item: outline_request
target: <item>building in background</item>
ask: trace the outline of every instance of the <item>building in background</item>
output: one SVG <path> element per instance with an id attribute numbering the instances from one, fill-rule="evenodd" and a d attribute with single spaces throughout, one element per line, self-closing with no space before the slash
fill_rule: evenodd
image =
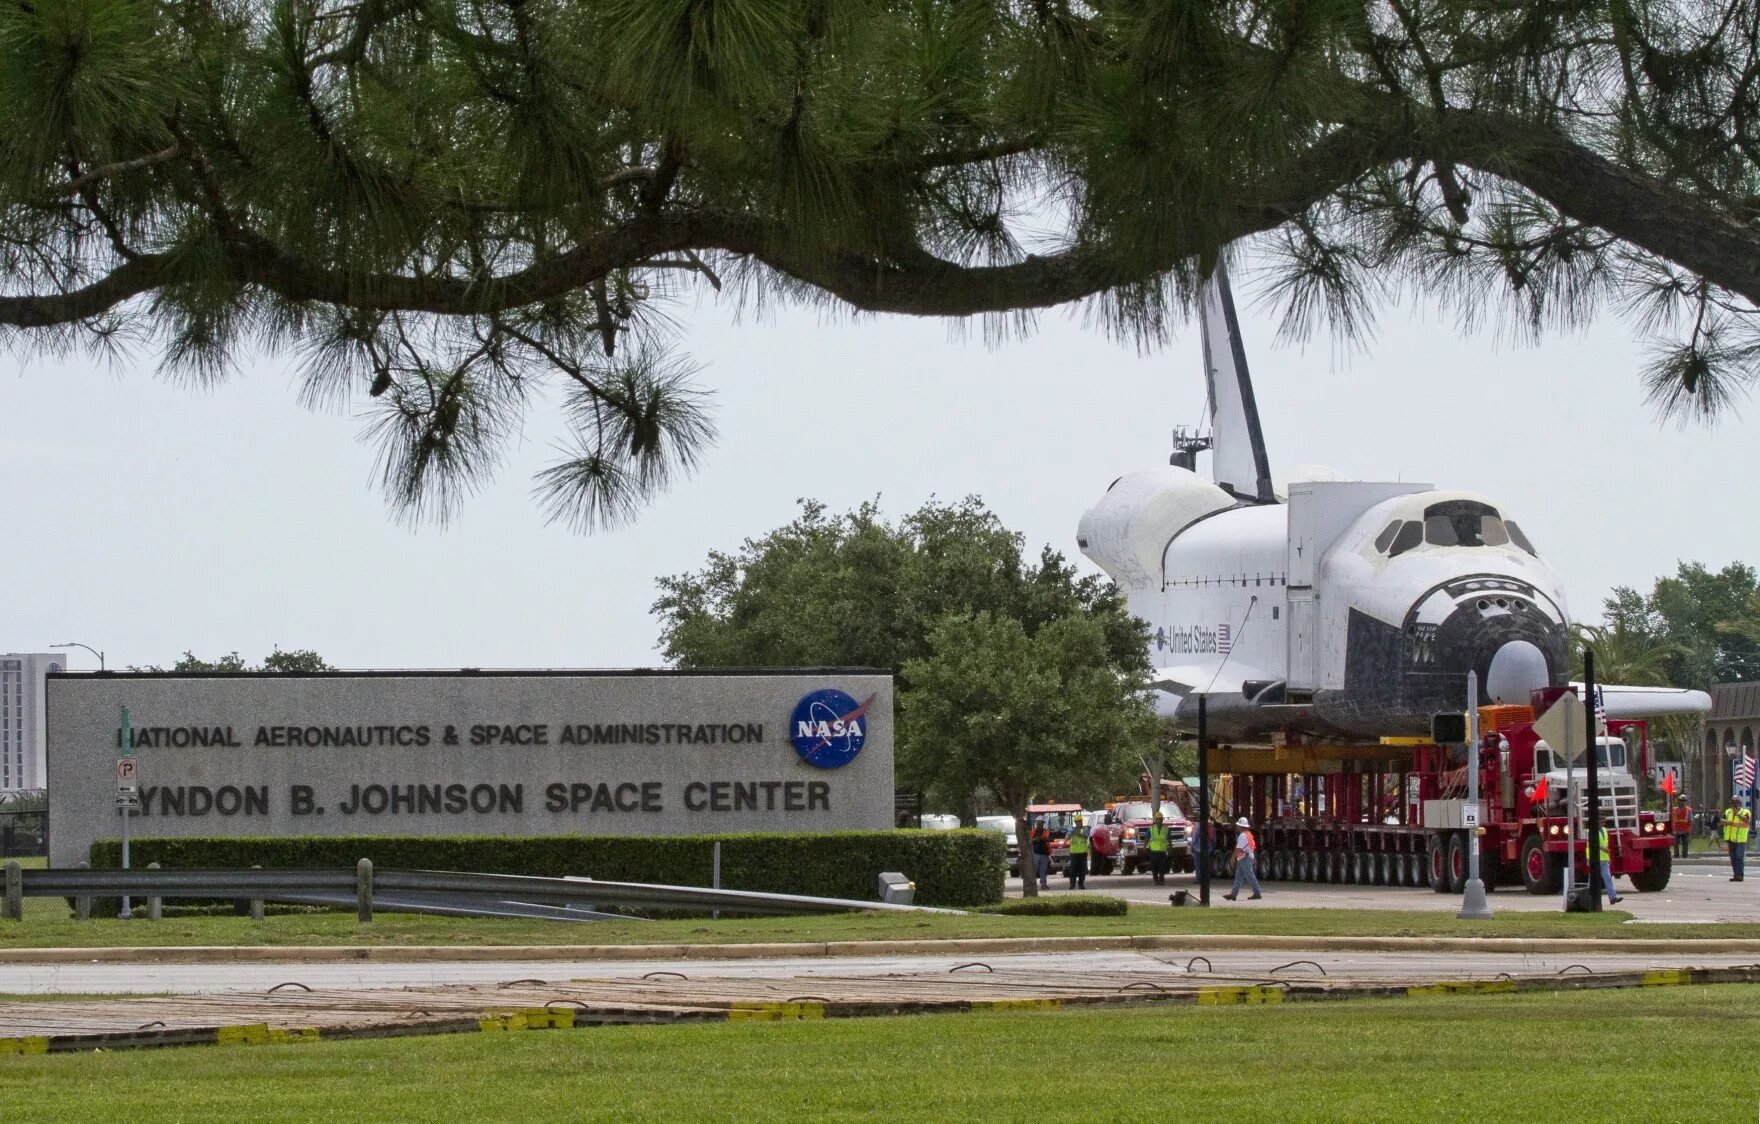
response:
<path id="1" fill-rule="evenodd" d="M 1705 737 L 1705 776 L 1715 778 L 1712 791 L 1706 792 L 1700 800 L 1700 806 L 1714 808 L 1728 801 L 1730 793 L 1730 756 L 1726 751 L 1731 745 L 1751 756 L 1756 756 L 1756 739 L 1760 732 L 1760 681 L 1717 684 L 1711 688 L 1714 709 L 1706 718 Z"/>
<path id="2" fill-rule="evenodd" d="M 45 789 L 45 676 L 65 669 L 66 659 L 63 653 L 0 653 L 0 795 Z"/>

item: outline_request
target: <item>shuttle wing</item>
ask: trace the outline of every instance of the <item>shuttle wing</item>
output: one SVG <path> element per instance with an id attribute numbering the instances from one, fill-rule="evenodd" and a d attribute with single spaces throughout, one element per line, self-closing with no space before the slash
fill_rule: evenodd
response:
<path id="1" fill-rule="evenodd" d="M 1713 701 L 1705 691 L 1667 687 L 1600 685 L 1597 689 L 1607 719 L 1634 719 L 1710 713 Z M 1571 683 L 1581 697 L 1585 684 Z"/>
<path id="2" fill-rule="evenodd" d="M 1275 678 L 1245 665 L 1231 662 L 1218 673 L 1214 668 L 1192 665 L 1154 668 L 1145 677 L 1145 686 L 1157 692 L 1156 703 L 1157 713 L 1164 717 L 1173 717 L 1180 702 L 1187 696 L 1200 692 L 1210 696 L 1240 695 L 1248 682 L 1269 682 Z"/>

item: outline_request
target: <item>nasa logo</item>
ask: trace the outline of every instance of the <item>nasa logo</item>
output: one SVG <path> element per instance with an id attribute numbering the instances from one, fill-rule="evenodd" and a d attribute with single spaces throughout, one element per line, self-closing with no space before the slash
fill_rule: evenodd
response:
<path id="1" fill-rule="evenodd" d="M 836 689 L 823 689 L 806 695 L 795 706 L 791 722 L 792 743 L 800 757 L 809 764 L 822 769 L 840 768 L 854 759 L 864 746 L 868 731 L 866 712 L 875 699 L 875 694 L 859 704 L 851 695 Z"/>

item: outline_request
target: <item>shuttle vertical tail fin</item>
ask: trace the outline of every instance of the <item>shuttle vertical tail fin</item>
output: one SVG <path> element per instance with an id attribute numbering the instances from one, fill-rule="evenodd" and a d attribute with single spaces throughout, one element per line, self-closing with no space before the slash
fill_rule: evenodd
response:
<path id="1" fill-rule="evenodd" d="M 1200 314 L 1208 393 L 1208 409 L 1213 437 L 1212 466 L 1214 483 L 1239 500 L 1254 503 L 1276 503 L 1264 441 L 1233 300 L 1224 265 L 1219 259 L 1211 276 L 1203 286 L 1200 299 Z"/>

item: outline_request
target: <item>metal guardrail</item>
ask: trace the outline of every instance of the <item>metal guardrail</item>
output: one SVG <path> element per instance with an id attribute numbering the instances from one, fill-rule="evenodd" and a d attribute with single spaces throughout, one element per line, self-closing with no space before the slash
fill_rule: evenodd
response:
<path id="1" fill-rule="evenodd" d="M 83 903 L 82 917 L 94 897 L 146 898 L 154 915 L 160 898 L 248 898 L 256 914 L 262 901 L 332 905 L 356 904 L 361 920 L 369 920 L 373 910 L 438 913 L 465 916 L 519 916 L 568 920 L 628 918 L 600 907 L 730 912 L 761 915 L 792 915 L 849 912 L 959 912 L 893 903 L 696 887 L 486 873 L 406 870 L 376 870 L 364 859 L 353 869 L 146 869 L 119 870 L 59 869 L 23 870 L 15 863 L 6 863 L 0 917 L 20 919 L 23 897 L 71 897 Z"/>

